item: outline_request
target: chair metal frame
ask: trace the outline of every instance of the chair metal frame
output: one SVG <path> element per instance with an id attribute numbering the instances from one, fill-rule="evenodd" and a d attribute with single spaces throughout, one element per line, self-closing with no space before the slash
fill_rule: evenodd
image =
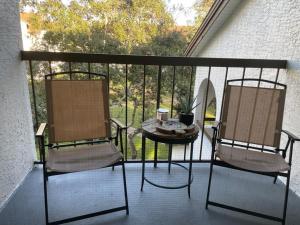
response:
<path id="1" fill-rule="evenodd" d="M 123 155 L 123 139 L 122 141 L 123 130 L 128 129 L 121 123 L 115 119 L 110 119 L 111 123 L 116 126 L 116 132 L 115 136 L 108 137 L 102 140 L 91 140 L 93 141 L 86 140 L 82 142 L 70 144 L 57 144 L 52 143 L 46 144 L 45 139 L 45 132 L 47 127 L 47 123 L 41 123 L 38 130 L 35 135 L 38 141 L 40 149 L 42 159 L 43 175 L 44 197 L 45 213 L 45 220 L 47 225 L 61 224 L 89 218 L 106 214 L 119 211 L 126 210 L 126 214 L 129 214 L 128 200 L 126 178 L 125 166 L 124 157 L 120 161 L 106 167 L 112 167 L 114 170 L 114 166 L 122 166 L 122 172 L 124 189 L 125 205 L 120 207 L 117 207 L 91 213 L 59 220 L 50 222 L 49 219 L 48 208 L 48 204 L 47 187 L 48 177 L 56 175 L 66 174 L 72 172 L 64 172 L 48 171 L 46 167 L 46 148 L 56 148 L 56 149 L 73 146 L 86 145 L 90 145 L 114 141 L 115 146 L 118 146 L 120 140 L 120 150 Z M 106 75 L 89 72 L 79 71 L 74 71 L 70 72 L 65 72 L 53 73 L 45 75 L 45 79 L 53 79 L 54 76 L 61 75 L 70 75 L 70 80 L 72 80 L 71 74 L 79 74 L 88 75 L 88 79 L 91 79 L 91 76 L 99 77 L 107 79 Z"/>
<path id="2" fill-rule="evenodd" d="M 206 202 L 206 209 L 208 209 L 208 205 L 210 205 L 246 214 L 267 219 L 275 221 L 280 222 L 285 225 L 288 199 L 290 180 L 291 169 L 286 172 L 260 172 L 236 167 L 225 162 L 221 160 L 217 159 L 216 152 L 216 145 L 219 144 L 225 145 L 229 145 L 233 147 L 240 147 L 249 149 L 256 150 L 264 151 L 274 153 L 280 153 L 285 160 L 288 149 L 289 151 L 288 163 L 291 168 L 292 162 L 293 148 L 295 142 L 300 141 L 300 139 L 291 133 L 285 130 L 281 130 L 281 133 L 286 134 L 288 139 L 284 149 L 276 148 L 278 149 L 269 149 L 264 146 L 259 147 L 255 146 L 251 146 L 250 143 L 241 144 L 223 140 L 219 137 L 220 133 L 220 126 L 222 126 L 222 122 L 218 122 L 214 127 L 213 125 L 212 151 L 210 165 L 210 169 Z M 286 177 L 286 182 L 283 213 L 282 217 L 277 217 L 239 208 L 233 206 L 220 203 L 213 201 L 209 200 L 210 193 L 213 170 L 213 166 L 218 166 L 262 175 L 274 177 L 274 184 L 278 176 Z M 271 81 L 260 79 L 235 79 L 233 80 L 228 80 L 227 85 L 232 82 L 238 82 L 251 81 L 263 82 L 273 84 L 275 88 L 277 85 L 282 87 L 286 90 L 286 85 L 279 83 Z M 222 103 L 222 109 L 224 104 Z"/>

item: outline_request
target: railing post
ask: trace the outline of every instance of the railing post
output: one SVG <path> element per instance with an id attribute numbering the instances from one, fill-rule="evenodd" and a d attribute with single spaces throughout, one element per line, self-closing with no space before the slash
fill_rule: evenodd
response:
<path id="1" fill-rule="evenodd" d="M 157 80 L 157 93 L 156 106 L 156 110 L 159 109 L 160 105 L 160 100 L 161 84 L 161 65 L 159 65 Z M 154 167 L 157 167 L 158 150 L 158 144 L 159 143 L 155 142 L 154 151 L 155 149 L 154 154 Z"/>
<path id="2" fill-rule="evenodd" d="M 37 109 L 36 96 L 35 89 L 34 80 L 33 73 L 32 62 L 30 59 L 29 63 L 30 73 L 31 84 L 33 99 L 34 110 L 35 118 L 34 130 L 36 131 L 38 127 L 38 116 Z"/>
<path id="3" fill-rule="evenodd" d="M 203 113 L 204 113 L 202 121 L 202 125 L 201 140 L 200 150 L 199 159 L 200 161 L 202 158 L 202 153 L 203 145 L 203 141 L 205 125 L 205 117 L 207 105 L 208 94 L 209 90 L 210 80 L 211 71 L 211 67 L 209 66 L 207 82 L 206 91 L 204 107 L 204 109 Z"/>
<path id="4" fill-rule="evenodd" d="M 126 84 L 125 85 L 125 125 L 127 128 L 128 124 L 128 64 L 126 64 L 125 79 Z M 128 154 L 128 142 L 127 138 L 128 132 L 126 128 L 125 133 L 125 161 L 127 161 L 128 157 L 127 152 Z"/>
<path id="5" fill-rule="evenodd" d="M 174 94 L 175 88 L 176 72 L 176 68 L 177 67 L 173 66 L 173 70 L 172 83 L 172 90 L 171 105 L 171 118 L 173 117 L 173 113 L 174 101 Z"/>

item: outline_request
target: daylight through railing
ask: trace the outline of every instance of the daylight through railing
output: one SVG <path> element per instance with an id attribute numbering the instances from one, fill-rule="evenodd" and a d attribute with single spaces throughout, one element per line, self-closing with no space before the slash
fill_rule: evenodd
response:
<path id="1" fill-rule="evenodd" d="M 75 76 L 74 71 L 80 71 L 105 74 L 109 78 L 110 104 L 111 116 L 118 119 L 128 127 L 125 140 L 125 162 L 141 162 L 141 122 L 155 116 L 157 109 L 161 107 L 169 109 L 171 117 L 175 117 L 180 107 L 180 103 L 183 99 L 189 103 L 194 102 L 201 103 L 196 111 L 195 121 L 200 127 L 200 131 L 194 150 L 193 162 L 208 162 L 210 158 L 210 125 L 218 115 L 222 114 L 221 110 L 213 109 L 211 95 L 212 87 L 212 79 L 220 79 L 215 95 L 221 95 L 228 79 L 257 77 L 261 80 L 265 76 L 276 81 L 280 78 L 279 71 L 286 68 L 287 61 L 283 60 L 241 59 L 217 58 L 173 57 L 122 55 L 94 54 L 82 53 L 69 53 L 22 51 L 21 59 L 28 62 L 28 80 L 30 87 L 31 99 L 35 131 L 40 123 L 46 121 L 46 110 L 44 82 L 43 76 L 54 72 L 67 71 L 71 79 L 81 79 Z M 147 140 L 147 161 L 153 162 L 159 161 L 167 161 L 169 149 L 165 144 L 153 143 Z M 173 161 L 178 162 L 186 162 L 189 149 L 188 146 L 174 146 Z M 215 111 L 211 116 L 209 110 Z M 197 97 L 196 101 L 193 96 Z"/>

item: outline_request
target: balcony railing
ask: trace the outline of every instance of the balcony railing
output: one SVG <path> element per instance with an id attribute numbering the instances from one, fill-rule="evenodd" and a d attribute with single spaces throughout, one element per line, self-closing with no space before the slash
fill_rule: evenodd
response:
<path id="1" fill-rule="evenodd" d="M 31 99 L 33 111 L 34 125 L 36 130 L 39 123 L 44 122 L 46 118 L 45 95 L 43 81 L 43 76 L 53 72 L 64 71 L 68 71 L 71 79 L 73 75 L 72 72 L 77 71 L 95 72 L 105 74 L 109 77 L 111 111 L 112 117 L 116 117 L 120 120 L 127 126 L 132 127 L 127 131 L 126 136 L 131 136 L 131 139 L 125 138 L 125 158 L 126 162 L 141 162 L 140 149 L 141 145 L 140 126 L 141 122 L 154 116 L 157 109 L 161 107 L 169 108 L 171 117 L 176 116 L 176 106 L 180 95 L 183 95 L 191 101 L 195 92 L 194 89 L 196 76 L 202 77 L 207 81 L 203 91 L 204 95 L 200 98 L 204 105 L 200 112 L 205 115 L 208 103 L 209 84 L 211 79 L 215 79 L 216 75 L 220 77 L 221 86 L 218 86 L 218 92 L 222 91 L 227 79 L 236 78 L 250 78 L 254 76 L 264 80 L 264 76 L 277 82 L 281 75 L 280 70 L 286 68 L 287 62 L 283 60 L 241 59 L 217 58 L 171 57 L 97 54 L 74 53 L 21 51 L 21 59 L 28 62 L 28 76 L 31 93 Z M 160 160 L 165 161 L 167 158 L 166 153 L 168 152 L 163 144 L 151 143 L 149 140 L 147 149 L 152 149 L 147 157 L 147 161 Z M 205 132 L 201 132 L 199 136 L 196 154 L 198 154 L 193 156 L 193 162 L 208 162 L 210 157 L 205 157 L 204 151 Z M 175 160 L 176 162 L 186 162 L 187 146 L 185 146 L 182 157 Z M 208 118 L 201 116 L 201 130 L 204 130 L 205 122 Z M 136 149 L 131 148 L 133 143 Z M 162 152 L 157 150 L 162 148 Z"/>

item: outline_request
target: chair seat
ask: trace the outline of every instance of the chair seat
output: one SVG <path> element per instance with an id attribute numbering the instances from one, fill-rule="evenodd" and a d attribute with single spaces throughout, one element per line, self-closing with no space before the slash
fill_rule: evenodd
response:
<path id="1" fill-rule="evenodd" d="M 228 146 L 222 145 L 218 145 L 216 152 L 216 156 L 227 163 L 233 166 L 244 169 L 259 172 L 282 172 L 290 170 L 290 166 L 289 165 L 280 154 L 276 154 L 257 151 L 244 149 Z"/>
<path id="2" fill-rule="evenodd" d="M 46 165 L 47 169 L 58 172 L 75 172 L 89 170 L 97 169 L 109 166 L 121 160 L 123 156 L 114 144 L 110 143 L 106 143 L 102 144 L 98 144 L 72 147 L 73 148 L 58 149 L 60 150 L 51 149 L 47 152 L 49 152 Z"/>

